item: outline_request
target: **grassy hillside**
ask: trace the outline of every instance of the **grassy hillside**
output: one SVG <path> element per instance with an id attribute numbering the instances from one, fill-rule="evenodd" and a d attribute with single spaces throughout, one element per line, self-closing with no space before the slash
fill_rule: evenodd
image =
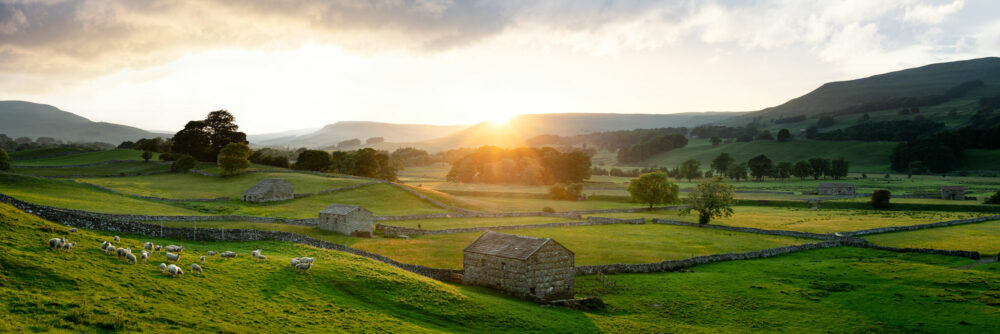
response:
<path id="1" fill-rule="evenodd" d="M 144 130 L 123 125 L 101 122 L 95 122 L 80 116 L 59 109 L 53 106 L 22 101 L 0 101 L 0 132 L 12 138 L 25 136 L 34 139 L 38 137 L 51 137 L 67 141 L 78 141 L 103 142 L 117 144 L 127 140 L 135 141 L 141 138 L 151 138 L 157 135 Z"/>
<path id="2" fill-rule="evenodd" d="M 151 332 L 197 331 L 202 332 L 441 332 L 471 331 L 506 332 L 595 332 L 599 330 L 581 313 L 559 308 L 540 308 L 534 304 L 505 297 L 488 290 L 445 284 L 363 258 L 284 242 L 204 243 L 146 238 L 140 239 L 125 238 L 116 245 L 138 249 L 143 241 L 187 246 L 180 263 L 186 275 L 174 279 L 159 273 L 157 265 L 165 260 L 163 255 L 154 255 L 148 264 L 130 265 L 100 252 L 99 243 L 111 237 L 87 231 L 68 235 L 69 240 L 80 243 L 72 253 L 54 252 L 47 249 L 47 239 L 64 235 L 65 227 L 41 220 L 5 205 L 0 205 L 0 303 L 0 332 L 42 331 L 86 332 L 120 330 Z M 203 266 L 206 275 L 200 276 L 190 271 L 188 266 L 207 250 L 232 250 L 241 255 L 235 260 L 210 259 Z M 316 264 L 309 274 L 299 274 L 288 268 L 288 259 L 301 256 L 316 257 Z M 254 248 L 263 248 L 270 262 L 253 261 L 246 255 Z"/>
<path id="3" fill-rule="evenodd" d="M 876 244 L 895 247 L 910 247 L 944 249 L 957 249 L 981 252 L 986 257 L 996 256 L 1000 250 L 1000 220 L 988 222 L 922 230 L 890 233 L 865 236 L 866 239 Z"/>
<path id="4" fill-rule="evenodd" d="M 81 153 L 47 158 L 25 160 L 13 161 L 14 167 L 21 166 L 55 166 L 76 165 L 89 164 L 112 160 L 134 160 L 139 161 L 143 160 L 141 156 L 143 151 L 126 149 L 111 150 Z M 154 153 L 152 160 L 156 160 L 159 155 Z"/>
<path id="5" fill-rule="evenodd" d="M 686 160 L 695 159 L 701 162 L 702 170 L 709 169 L 712 160 L 722 153 L 727 153 L 739 162 L 744 162 L 760 154 L 764 154 L 776 163 L 784 161 L 793 162 L 814 157 L 819 157 L 832 159 L 843 157 L 849 161 L 851 171 L 882 172 L 889 172 L 889 156 L 896 143 L 886 142 L 844 142 L 797 140 L 787 142 L 767 141 L 742 142 L 724 143 L 714 147 L 705 139 L 696 139 L 690 141 L 686 147 L 666 152 L 653 156 L 646 162 L 646 166 L 655 166 L 672 168 L 680 166 Z"/>
<path id="6" fill-rule="evenodd" d="M 320 176 L 309 174 L 285 173 L 261 173 L 245 174 L 226 178 L 205 176 L 192 173 L 184 174 L 165 174 L 131 177 L 87 178 L 78 181 L 90 183 L 113 189 L 122 193 L 180 199 L 189 198 L 215 198 L 220 197 L 239 198 L 242 193 L 265 178 L 279 178 L 290 182 L 294 187 L 295 193 L 314 193 L 319 191 L 353 185 L 367 181 L 352 179 L 344 179 Z"/>
<path id="7" fill-rule="evenodd" d="M 196 211 L 154 201 L 137 199 L 102 191 L 95 188 L 66 181 L 59 181 L 6 173 L 0 173 L 0 192 L 24 201 L 50 206 L 106 213 L 123 214 L 178 215 L 196 215 L 203 214 Z"/>

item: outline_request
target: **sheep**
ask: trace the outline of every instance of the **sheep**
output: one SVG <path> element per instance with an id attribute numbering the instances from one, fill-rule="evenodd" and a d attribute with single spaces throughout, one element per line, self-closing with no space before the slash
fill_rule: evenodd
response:
<path id="1" fill-rule="evenodd" d="M 203 264 L 204 264 L 205 260 L 206 257 L 204 256 L 200 256 L 202 257 L 199 257 L 200 262 Z"/>
<path id="2" fill-rule="evenodd" d="M 167 267 L 168 266 L 164 263 L 162 263 L 159 265 L 159 269 L 161 273 L 164 273 L 166 271 Z"/>
<path id="3" fill-rule="evenodd" d="M 143 248 L 146 250 L 153 250 L 153 243 L 151 242 L 147 242 L 143 244 Z"/>
<path id="4" fill-rule="evenodd" d="M 179 261 L 180 255 L 181 254 L 166 253 L 166 260 L 169 261 L 174 261 L 175 263 Z"/>
<path id="5" fill-rule="evenodd" d="M 154 248 L 156 252 L 160 252 L 162 248 L 161 245 L 155 245 Z"/>
<path id="6" fill-rule="evenodd" d="M 298 258 L 298 259 L 300 263 L 312 263 L 314 260 L 314 258 L 306 257 L 300 257 L 302 258 Z"/>
<path id="7" fill-rule="evenodd" d="M 222 253 L 221 252 L 220 257 L 224 259 L 227 258 L 234 258 L 238 255 L 234 252 L 230 251 L 226 251 Z"/>
<path id="8" fill-rule="evenodd" d="M 73 243 L 65 243 L 63 244 L 63 248 L 66 252 L 70 252 L 77 244 L 76 242 L 71 242 Z"/>
<path id="9" fill-rule="evenodd" d="M 123 258 L 130 254 L 132 254 L 131 249 L 132 248 L 119 248 L 117 252 L 117 256 L 120 258 Z"/>
<path id="10" fill-rule="evenodd" d="M 298 258 L 292 258 L 290 261 L 290 266 L 293 268 L 297 267 L 295 266 L 300 263 L 300 259 Z"/>
<path id="11" fill-rule="evenodd" d="M 113 239 L 116 242 L 120 242 L 120 240 L 119 236 L 114 236 Z"/>
<path id="12" fill-rule="evenodd" d="M 77 228 L 71 228 L 66 231 L 69 233 L 73 233 L 77 232 Z"/>
<path id="13" fill-rule="evenodd" d="M 167 245 L 165 248 L 165 251 L 169 252 L 180 253 L 186 248 L 182 246 L 171 245 Z"/>
<path id="14" fill-rule="evenodd" d="M 148 262 L 149 255 L 150 253 L 144 250 L 142 251 L 141 252 L 141 259 L 144 263 Z"/>
<path id="15" fill-rule="evenodd" d="M 111 245 L 112 244 L 108 241 L 104 241 L 101 245 L 101 249 L 104 250 L 106 250 L 107 247 Z"/>
<path id="16" fill-rule="evenodd" d="M 166 270 L 170 274 L 175 278 L 178 276 L 182 276 L 183 272 L 181 268 L 173 264 L 172 264 L 168 266 Z"/>
<path id="17" fill-rule="evenodd" d="M 258 255 L 255 259 L 266 261 L 268 260 L 266 256 L 262 255 Z"/>
<path id="18" fill-rule="evenodd" d="M 261 249 L 258 249 L 251 252 L 251 257 L 253 258 L 257 258 L 260 254 L 261 256 L 262 251 Z"/>
<path id="19" fill-rule="evenodd" d="M 116 253 L 116 249 L 114 246 L 110 246 L 110 244 L 106 249 L 105 247 L 105 252 L 106 254 L 111 255 Z"/>
<path id="20" fill-rule="evenodd" d="M 197 272 L 200 275 L 204 274 L 203 273 L 201 266 L 195 263 L 192 263 L 191 265 L 191 269 L 193 272 Z"/>
<path id="21" fill-rule="evenodd" d="M 206 254 L 211 257 L 214 258 L 218 253 L 219 252 L 213 251 L 207 251 Z"/>
<path id="22" fill-rule="evenodd" d="M 306 271 L 304 272 L 308 272 L 312 265 L 312 263 L 310 262 L 308 263 L 300 263 L 295 266 L 296 271 L 301 272 Z"/>
<path id="23" fill-rule="evenodd" d="M 130 252 L 125 255 L 126 262 L 129 262 L 133 264 L 137 264 L 137 260 L 135 255 Z"/>
<path id="24" fill-rule="evenodd" d="M 55 250 L 62 248 L 63 244 L 67 243 L 67 240 L 64 238 L 53 238 L 49 240 L 49 243 L 50 249 Z"/>

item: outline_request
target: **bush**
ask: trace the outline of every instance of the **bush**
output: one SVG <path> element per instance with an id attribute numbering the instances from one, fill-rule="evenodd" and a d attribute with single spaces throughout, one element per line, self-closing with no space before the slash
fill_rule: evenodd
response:
<path id="1" fill-rule="evenodd" d="M 565 200 L 578 200 L 582 199 L 582 184 L 576 183 L 565 185 L 560 183 L 554 185 L 550 187 L 548 195 L 550 199 Z"/>
<path id="2" fill-rule="evenodd" d="M 890 200 L 891 194 L 889 190 L 876 190 L 872 195 L 871 203 L 874 209 L 886 209 L 890 207 Z"/>
<path id="3" fill-rule="evenodd" d="M 549 213 L 555 213 L 556 211 L 551 207 L 550 207 L 547 206 L 542 209 L 542 212 Z"/>
<path id="4" fill-rule="evenodd" d="M 2 149 L 0 149 L 0 171 L 5 171 L 10 170 L 11 165 L 10 165 L 9 161 L 9 157 L 7 153 Z"/>
<path id="5" fill-rule="evenodd" d="M 189 155 L 182 155 L 178 158 L 171 164 L 170 171 L 176 173 L 183 173 L 188 171 L 194 167 L 196 163 L 195 159 Z"/>
<path id="6" fill-rule="evenodd" d="M 159 160 L 164 161 L 175 161 L 177 157 L 173 154 L 168 152 L 166 153 L 161 153 L 158 158 Z"/>
<path id="7" fill-rule="evenodd" d="M 147 162 L 152 158 L 153 154 L 151 151 L 143 151 L 143 152 L 141 155 L 141 156 L 145 163 L 146 162 Z"/>
<path id="8" fill-rule="evenodd" d="M 1000 191 L 997 191 L 997 192 L 988 198 L 984 201 L 984 204 L 1000 204 Z"/>

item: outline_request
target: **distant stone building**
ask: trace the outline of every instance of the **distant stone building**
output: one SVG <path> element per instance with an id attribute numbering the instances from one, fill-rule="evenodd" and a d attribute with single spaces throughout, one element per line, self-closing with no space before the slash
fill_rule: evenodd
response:
<path id="1" fill-rule="evenodd" d="M 941 186 L 941 199 L 948 200 L 965 200 L 965 191 L 964 186 Z"/>
<path id="2" fill-rule="evenodd" d="M 552 239 L 546 238 L 535 238 L 487 231 L 476 240 L 464 249 L 463 265 L 464 269 L 463 284 L 490 287 L 518 297 L 537 300 L 570 299 L 574 297 L 574 253 Z"/>
<path id="3" fill-rule="evenodd" d="M 835 196 L 852 195 L 856 195 L 856 188 L 855 184 L 851 183 L 819 183 L 817 193 L 819 195 L 830 195 Z"/>
<path id="4" fill-rule="evenodd" d="M 319 219 L 318 226 L 320 229 L 337 232 L 341 234 L 360 237 L 371 237 L 373 228 L 374 215 L 369 211 L 360 206 L 354 205 L 333 204 L 319 212 Z"/>
<path id="5" fill-rule="evenodd" d="M 294 188 L 292 184 L 285 180 L 272 178 L 265 178 L 255 185 L 242 193 L 241 197 L 243 201 L 248 202 L 259 203 L 292 199 L 294 198 Z"/>

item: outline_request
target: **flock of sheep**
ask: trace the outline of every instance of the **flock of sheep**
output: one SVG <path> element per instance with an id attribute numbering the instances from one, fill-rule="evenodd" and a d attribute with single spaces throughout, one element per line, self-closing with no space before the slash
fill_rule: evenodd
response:
<path id="1" fill-rule="evenodd" d="M 123 247 L 116 248 L 111 241 L 103 241 L 100 247 L 105 254 L 116 255 L 119 259 L 131 264 L 136 264 L 140 261 L 147 263 L 151 254 L 158 252 L 165 253 L 166 262 L 174 262 L 173 264 L 161 263 L 159 266 L 160 272 L 173 277 L 183 276 L 184 272 L 177 264 L 185 247 L 174 245 L 168 245 L 164 247 L 149 242 L 145 242 L 138 258 L 132 253 L 132 249 Z M 78 244 L 63 238 L 53 238 L 49 240 L 49 246 L 51 250 L 69 252 Z M 291 259 L 291 267 L 298 272 L 307 272 L 311 267 L 314 259 L 306 257 Z M 220 253 L 213 251 L 207 251 L 206 255 L 213 258 L 218 254 L 222 260 L 236 258 L 237 254 L 231 250 Z M 261 254 L 262 250 L 258 249 L 251 252 L 251 257 L 256 260 L 267 261 L 267 257 Z M 196 272 L 201 276 L 204 269 L 197 263 L 192 263 L 190 267 L 192 272 Z M 201 264 L 205 263 L 206 256 L 200 256 L 199 260 Z M 117 235 L 112 238 L 116 243 L 121 240 Z M 67 232 L 76 232 L 76 228 L 71 228 Z"/>

